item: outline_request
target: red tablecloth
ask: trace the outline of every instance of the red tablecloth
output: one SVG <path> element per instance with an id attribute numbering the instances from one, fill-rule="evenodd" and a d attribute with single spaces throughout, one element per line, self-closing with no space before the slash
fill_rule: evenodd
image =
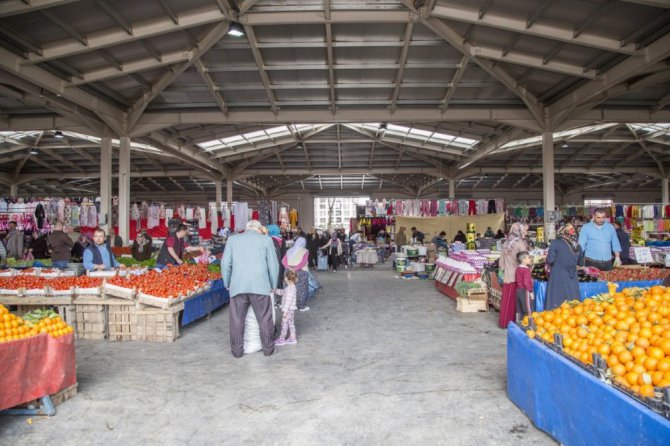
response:
<path id="1" fill-rule="evenodd" d="M 74 335 L 70 334 L 57 338 L 44 334 L 34 337 L 0 344 L 0 410 L 7 409 L 44 396 L 54 394 L 76 383 L 76 363 L 74 343 Z"/>

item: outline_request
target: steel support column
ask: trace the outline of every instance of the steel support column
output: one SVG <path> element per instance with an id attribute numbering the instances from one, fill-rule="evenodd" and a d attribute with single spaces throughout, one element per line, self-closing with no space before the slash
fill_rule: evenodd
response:
<path id="1" fill-rule="evenodd" d="M 554 175 L 555 171 L 554 158 L 553 132 L 544 132 L 542 136 L 542 153 L 543 187 L 544 222 L 545 228 L 545 241 L 549 241 L 555 239 L 555 230 L 554 223 L 549 221 L 550 212 L 554 211 L 555 205 L 555 190 Z"/>
<path id="2" fill-rule="evenodd" d="M 670 178 L 663 178 L 662 181 L 662 203 L 664 206 L 670 204 Z"/>
<path id="3" fill-rule="evenodd" d="M 10 187 L 10 197 L 17 197 L 18 193 L 18 184 L 11 184 Z"/>
<path id="4" fill-rule="evenodd" d="M 453 178 L 449 178 L 448 187 L 448 192 L 450 200 L 455 198 L 455 179 Z"/>
<path id="5" fill-rule="evenodd" d="M 233 181 L 232 177 L 227 179 L 226 188 L 227 205 L 228 209 L 232 212 L 233 192 Z"/>
<path id="6" fill-rule="evenodd" d="M 100 195 L 101 199 L 100 208 L 100 213 L 101 219 L 107 226 L 108 233 L 112 229 L 111 214 L 112 178 L 112 137 L 104 137 L 101 139 L 100 162 Z"/>
<path id="7" fill-rule="evenodd" d="M 130 166 L 130 145 L 131 141 L 129 137 L 125 136 L 120 138 L 119 157 L 119 184 L 118 188 L 119 192 L 119 226 L 118 233 L 123 240 L 124 244 L 129 243 L 129 227 L 130 223 L 129 219 L 130 199 L 130 179 L 131 175 Z"/>

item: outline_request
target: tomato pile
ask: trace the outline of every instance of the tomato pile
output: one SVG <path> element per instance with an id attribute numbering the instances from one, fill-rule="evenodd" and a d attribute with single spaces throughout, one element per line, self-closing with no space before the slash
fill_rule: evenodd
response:
<path id="1" fill-rule="evenodd" d="M 615 282 L 646 281 L 664 279 L 668 274 L 668 270 L 661 268 L 618 268 L 611 271 L 601 272 L 600 276 L 600 280 L 604 281 Z"/>
<path id="2" fill-rule="evenodd" d="M 548 342 L 553 342 L 554 334 L 559 333 L 563 335 L 563 349 L 566 354 L 585 364 L 592 364 L 593 353 L 599 353 L 608 365 L 608 378 L 644 397 L 655 397 L 655 387 L 670 387 L 670 288 L 655 286 L 649 289 L 629 288 L 611 297 L 603 295 L 587 299 L 582 302 L 574 301 L 563 303 L 558 309 L 532 314 L 537 330 L 526 330 L 527 335 L 531 338 L 539 337 Z M 527 316 L 521 324 L 528 326 Z"/>
<path id="3" fill-rule="evenodd" d="M 122 255 L 131 255 L 132 253 L 132 247 L 111 247 L 112 251 L 115 256 L 119 257 Z"/>
<path id="4" fill-rule="evenodd" d="M 168 298 L 191 293 L 199 287 L 204 285 L 210 280 L 218 279 L 219 275 L 208 271 L 206 265 L 183 265 L 179 266 L 170 266 L 166 268 L 161 272 L 152 270 L 142 275 L 132 275 L 125 277 L 114 277 L 107 279 L 107 283 L 125 288 L 135 289 L 145 294 L 158 297 Z"/>
<path id="5" fill-rule="evenodd" d="M 37 289 L 44 288 L 46 279 L 34 276 L 26 275 L 25 276 L 5 277 L 0 277 L 0 288 L 4 289 L 17 290 L 22 288 L 27 289 Z"/>
<path id="6" fill-rule="evenodd" d="M 71 289 L 72 287 L 87 288 L 93 288 L 101 286 L 103 281 L 102 278 L 86 276 L 80 276 L 78 277 L 66 277 L 54 278 L 45 280 L 45 285 L 54 290 L 63 291 Z"/>
<path id="7" fill-rule="evenodd" d="M 22 318 L 10 313 L 6 307 L 0 304 L 0 343 L 23 339 L 36 336 L 42 333 L 46 333 L 55 338 L 68 334 L 73 332 L 73 328 L 66 323 L 52 310 L 37 310 L 27 314 Z"/>

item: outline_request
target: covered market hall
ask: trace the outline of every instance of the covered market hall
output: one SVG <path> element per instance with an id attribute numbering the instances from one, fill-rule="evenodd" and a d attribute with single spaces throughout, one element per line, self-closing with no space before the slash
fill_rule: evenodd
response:
<path id="1" fill-rule="evenodd" d="M 670 0 L 4 0 L 0 2 L 0 444 L 212 444 L 669 445 L 670 436 Z"/>

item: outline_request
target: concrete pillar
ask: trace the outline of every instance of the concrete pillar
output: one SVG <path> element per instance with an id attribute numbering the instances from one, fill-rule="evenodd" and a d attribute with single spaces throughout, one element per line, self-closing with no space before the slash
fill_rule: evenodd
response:
<path id="1" fill-rule="evenodd" d="M 119 234 L 123 240 L 123 244 L 128 244 L 130 239 L 129 220 L 130 198 L 130 178 L 131 174 L 130 167 L 130 145 L 131 141 L 129 137 L 124 136 L 120 138 L 119 161 L 118 189 L 119 193 Z"/>
<path id="2" fill-rule="evenodd" d="M 453 178 L 449 178 L 448 183 L 448 189 L 449 199 L 454 199 L 455 197 L 455 181 Z"/>
<path id="3" fill-rule="evenodd" d="M 111 214 L 112 178 L 112 141 L 111 137 L 104 137 L 101 139 L 100 162 L 100 196 L 101 200 L 100 207 L 100 219 L 107 227 L 108 233 L 112 227 Z"/>
<path id="4" fill-rule="evenodd" d="M 227 179 L 226 188 L 226 195 L 227 199 L 226 200 L 228 209 L 232 212 L 233 192 L 233 181 L 232 177 Z"/>
<path id="5" fill-rule="evenodd" d="M 212 229 L 219 229 L 218 216 L 218 212 L 222 212 L 222 199 L 223 201 L 222 192 L 222 179 L 220 178 L 214 180 L 215 186 L 215 203 L 217 215 L 212 218 Z"/>
<path id="6" fill-rule="evenodd" d="M 11 184 L 10 187 L 10 197 L 17 197 L 18 195 L 18 184 Z"/>
<path id="7" fill-rule="evenodd" d="M 544 132 L 542 135 L 542 157 L 543 179 L 543 200 L 544 210 L 545 240 L 548 242 L 555 239 L 555 224 L 549 221 L 550 212 L 553 212 L 555 207 L 555 190 L 554 175 L 555 171 L 554 160 L 554 153 L 553 132 Z"/>
<path id="8" fill-rule="evenodd" d="M 667 205 L 670 204 L 670 178 L 663 178 L 662 181 L 662 201 L 663 205 Z"/>

